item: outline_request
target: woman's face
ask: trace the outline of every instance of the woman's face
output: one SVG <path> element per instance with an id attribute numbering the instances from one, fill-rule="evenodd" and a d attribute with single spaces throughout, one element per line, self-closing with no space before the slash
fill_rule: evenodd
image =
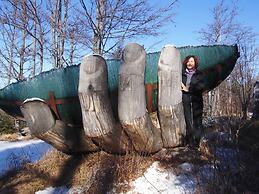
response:
<path id="1" fill-rule="evenodd" d="M 193 57 L 190 57 L 186 65 L 186 66 L 188 70 L 192 70 L 195 69 L 195 61 Z"/>

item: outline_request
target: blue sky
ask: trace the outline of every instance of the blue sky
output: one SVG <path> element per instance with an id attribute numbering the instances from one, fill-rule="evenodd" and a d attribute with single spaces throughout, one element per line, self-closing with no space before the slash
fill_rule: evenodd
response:
<path id="1" fill-rule="evenodd" d="M 215 6 L 218 0 L 178 0 L 177 4 L 174 8 L 176 14 L 174 20 L 175 23 L 170 26 L 164 27 L 164 34 L 158 37 L 146 38 L 138 43 L 145 45 L 147 52 L 151 52 L 160 50 L 164 45 L 169 44 L 173 44 L 177 46 L 196 45 L 201 45 L 202 43 L 199 39 L 200 35 L 198 33 L 199 29 L 206 27 L 207 24 L 211 23 L 212 19 L 212 10 Z M 248 26 L 252 27 L 255 33 L 259 34 L 259 0 L 239 0 L 238 5 L 240 10 L 238 18 L 238 22 Z M 167 0 L 161 0 L 159 1 L 155 0 L 151 0 L 154 4 L 158 2 L 162 5 L 171 1 Z M 158 44 L 154 46 L 152 46 L 155 42 L 163 41 Z M 259 37 L 257 37 L 257 44 L 259 47 Z M 226 3 L 231 3 L 231 0 L 226 0 Z"/>

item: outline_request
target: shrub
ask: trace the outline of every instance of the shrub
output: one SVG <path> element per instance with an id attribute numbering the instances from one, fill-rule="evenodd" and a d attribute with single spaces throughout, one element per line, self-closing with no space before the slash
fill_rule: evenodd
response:
<path id="1" fill-rule="evenodd" d="M 253 121 L 247 122 L 244 126 L 239 129 L 238 140 L 238 141 L 240 148 L 250 151 L 251 153 L 256 155 L 259 154 L 259 120 L 255 121 Z"/>
<path id="2" fill-rule="evenodd" d="M 1 110 L 0 111 L 0 135 L 3 134 L 7 134 L 14 133 L 16 130 L 14 124 L 14 118 L 8 115 Z"/>

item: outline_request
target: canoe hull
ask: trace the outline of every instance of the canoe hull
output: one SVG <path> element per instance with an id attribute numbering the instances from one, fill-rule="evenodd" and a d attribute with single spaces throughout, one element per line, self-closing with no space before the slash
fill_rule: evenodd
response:
<path id="1" fill-rule="evenodd" d="M 70 124 L 77 125 L 82 125 L 82 116 L 78 95 L 79 71 L 80 64 L 75 66 L 70 66 L 66 68 L 48 71 L 26 81 L 18 82 L 10 85 L 0 90 L 0 108 L 7 112 L 9 114 L 15 116 L 22 116 L 20 109 L 20 106 L 25 99 L 35 97 L 43 99 L 51 108 L 57 118 L 58 119 Z M 239 56 L 237 46 L 215 45 L 217 46 L 191 46 L 178 48 L 180 51 L 182 60 L 188 55 L 195 55 L 200 59 L 199 69 L 205 73 L 206 87 L 207 91 L 211 90 L 224 80 L 232 71 Z M 157 99 L 158 89 L 157 84 L 158 80 L 157 72 L 157 68 L 160 52 L 147 54 L 145 74 L 146 93 L 147 105 L 149 112 L 155 111 L 157 108 Z M 118 88 L 118 76 L 120 61 L 118 60 L 107 60 L 108 72 L 108 87 L 111 100 L 115 117 L 117 116 Z"/>

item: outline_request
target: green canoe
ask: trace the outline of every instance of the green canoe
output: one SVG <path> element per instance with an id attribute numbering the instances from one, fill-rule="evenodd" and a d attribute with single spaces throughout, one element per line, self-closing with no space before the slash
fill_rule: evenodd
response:
<path id="1" fill-rule="evenodd" d="M 40 98 L 46 101 L 54 112 L 57 118 L 67 123 L 78 125 L 82 125 L 80 104 L 78 97 L 79 71 L 79 65 L 71 66 L 61 69 L 52 70 L 43 73 L 31 79 L 11 84 L 0 90 L 0 108 L 7 112 L 9 114 L 15 116 L 22 116 L 21 112 L 19 107 L 25 99 L 35 97 Z M 212 46 L 190 46 L 177 48 L 180 50 L 182 60 L 188 55 L 196 55 L 199 59 L 199 69 L 204 72 L 206 81 L 207 91 L 213 89 L 229 75 L 234 67 L 239 55 L 237 46 L 217 45 Z M 156 110 L 157 102 L 157 68 L 160 52 L 156 52 L 147 54 L 147 61 L 145 74 L 145 78 L 147 102 L 147 107 L 150 112 Z M 117 111 L 117 101 L 118 73 L 120 64 L 120 60 L 107 60 L 108 70 L 108 83 L 110 95 L 115 115 Z"/>

